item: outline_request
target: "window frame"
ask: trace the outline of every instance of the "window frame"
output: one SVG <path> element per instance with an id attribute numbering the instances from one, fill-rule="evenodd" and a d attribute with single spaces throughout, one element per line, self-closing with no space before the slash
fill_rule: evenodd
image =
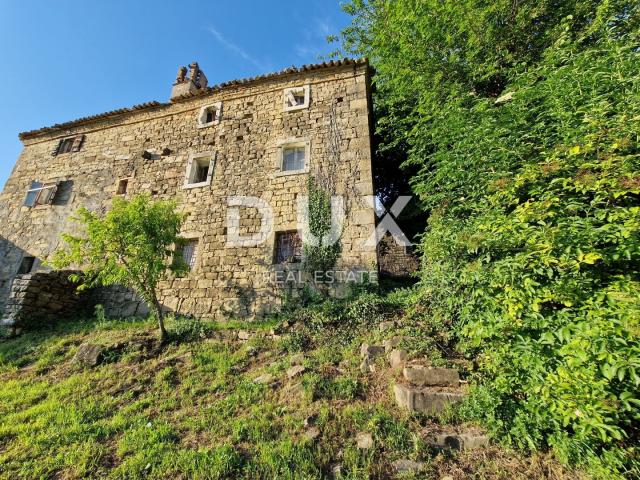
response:
<path id="1" fill-rule="evenodd" d="M 188 271 L 178 277 L 182 278 L 200 270 L 202 235 L 198 233 L 183 233 L 179 235 L 179 241 L 174 246 L 174 260 L 172 260 L 175 264 L 175 256 L 179 254 L 189 267 Z M 193 265 L 187 262 L 183 255 L 184 249 L 188 243 L 196 243 L 193 252 Z"/>
<path id="2" fill-rule="evenodd" d="M 310 100 L 310 84 L 305 85 L 285 88 L 283 91 L 283 111 L 287 112 L 305 109 L 309 108 Z M 304 96 L 303 104 L 289 105 L 288 101 L 289 95 L 295 95 L 296 92 L 302 92 Z"/>
<path id="3" fill-rule="evenodd" d="M 53 203 L 59 186 L 61 182 L 59 181 L 48 183 L 43 183 L 37 180 L 33 180 L 27 190 L 27 193 L 23 202 L 23 206 L 34 208 L 40 206 L 49 206 Z M 30 194 L 37 192 L 32 203 L 27 203 Z M 46 191 L 48 191 L 48 197 L 45 202 L 41 200 L 41 196 Z M 40 185 L 35 188 L 34 184 Z"/>
<path id="4" fill-rule="evenodd" d="M 197 119 L 198 123 L 198 128 L 203 128 L 219 124 L 222 118 L 223 108 L 223 102 L 216 102 L 214 103 L 205 105 L 200 108 Z M 210 122 L 206 122 L 207 109 L 216 108 L 216 114 L 214 119 Z"/>
<path id="5" fill-rule="evenodd" d="M 292 138 L 278 142 L 276 150 L 276 176 L 282 176 L 302 174 L 309 173 L 311 161 L 311 140 L 308 138 Z M 290 170 L 284 170 L 284 156 L 286 148 L 298 148 L 300 147 L 304 147 L 305 151 L 304 165 L 302 169 Z"/>
<path id="6" fill-rule="evenodd" d="M 71 153 L 75 153 L 80 151 L 84 143 L 85 139 L 85 134 L 79 134 L 74 136 L 61 138 L 59 139 L 51 153 L 54 156 Z"/>
<path id="7" fill-rule="evenodd" d="M 217 152 L 201 152 L 197 153 L 191 154 L 187 163 L 183 188 L 188 189 L 203 187 L 210 185 L 215 171 Z M 209 162 L 207 176 L 206 180 L 201 182 L 192 183 L 195 174 L 194 169 L 194 165 L 197 165 L 198 161 L 205 158 L 209 158 Z"/>
<path id="8" fill-rule="evenodd" d="M 272 261 L 273 265 L 299 265 L 304 261 L 302 239 L 298 231 L 294 229 L 289 230 L 281 230 L 274 232 L 273 241 L 273 252 Z M 290 258 L 297 259 L 293 261 L 287 261 L 286 259 L 282 259 L 280 255 L 280 245 L 279 240 L 286 235 L 292 235 L 297 237 L 299 245 L 293 247 L 294 253 Z M 299 255 L 295 255 L 296 248 L 299 249 Z"/>

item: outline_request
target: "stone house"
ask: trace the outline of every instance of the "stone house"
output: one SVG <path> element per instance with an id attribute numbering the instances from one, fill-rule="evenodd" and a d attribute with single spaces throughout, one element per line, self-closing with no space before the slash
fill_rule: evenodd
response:
<path id="1" fill-rule="evenodd" d="M 306 195 L 308 177 L 322 178 L 347 204 L 340 242 L 341 254 L 336 268 L 352 271 L 377 271 L 376 246 L 365 242 L 376 229 L 372 179 L 370 69 L 366 60 L 344 59 L 211 86 L 196 62 L 179 70 L 168 103 L 150 102 L 19 134 L 23 150 L 0 196 L 0 314 L 10 298 L 20 298 L 19 292 L 12 291 L 15 278 L 48 270 L 41 264 L 61 244 L 60 233 L 78 228 L 69 218 L 81 206 L 105 212 L 114 197 L 127 198 L 144 191 L 158 199 L 175 199 L 186 216 L 182 234 L 186 241 L 179 252 L 192 269 L 187 275 L 160 284 L 161 301 L 167 310 L 201 317 L 256 316 L 268 312 L 280 300 L 283 286 L 273 279 L 272 272 L 295 270 L 300 261 L 300 239 L 297 233 L 297 197 Z M 113 315 L 144 314 L 146 308 L 129 292 L 114 288 L 99 291 L 98 298 Z M 260 243 L 246 240 L 257 233 L 264 233 L 264 211 L 257 207 L 266 204 L 272 210 L 273 224 Z M 230 197 L 253 197 L 259 205 L 234 204 Z M 229 242 L 228 226 L 244 241 Z"/>

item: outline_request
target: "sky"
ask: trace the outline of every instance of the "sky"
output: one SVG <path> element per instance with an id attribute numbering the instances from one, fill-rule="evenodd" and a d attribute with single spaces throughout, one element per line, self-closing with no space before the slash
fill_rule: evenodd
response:
<path id="1" fill-rule="evenodd" d="M 21 151 L 18 133 L 149 101 L 168 101 L 172 83 L 179 67 L 197 61 L 212 85 L 226 81 L 280 70 L 289 66 L 315 63 L 334 48 L 326 42 L 326 35 L 336 34 L 349 23 L 349 17 L 342 12 L 338 0 L 204 0 L 197 2 L 151 0 L 60 0 L 52 1 L 0 0 L 0 187 L 4 186 Z"/>

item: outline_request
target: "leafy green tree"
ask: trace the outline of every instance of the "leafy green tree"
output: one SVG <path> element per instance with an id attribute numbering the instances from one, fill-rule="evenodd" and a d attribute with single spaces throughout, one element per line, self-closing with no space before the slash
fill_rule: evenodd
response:
<path id="1" fill-rule="evenodd" d="M 376 69 L 374 98 L 378 130 L 387 148 L 407 145 L 407 163 L 417 171 L 410 183 L 430 218 L 421 242 L 422 262 L 419 296 L 425 315 L 449 326 L 463 352 L 478 358 L 473 414 L 506 442 L 528 449 L 550 446 L 567 462 L 588 465 L 601 477 L 640 476 L 637 423 L 640 418 L 640 214 L 640 92 L 639 50 L 640 3 L 628 0 L 498 0 L 494 2 L 425 0 L 353 0 L 344 7 L 354 20 L 343 33 L 342 48 L 347 53 L 368 56 Z"/>
<path id="2" fill-rule="evenodd" d="M 112 208 L 104 215 L 81 208 L 74 219 L 83 226 L 84 234 L 77 236 L 66 233 L 61 236 L 67 244 L 55 252 L 50 263 L 56 268 L 78 267 L 83 272 L 74 279 L 81 282 L 79 289 L 117 284 L 132 288 L 146 302 L 158 322 L 160 341 L 165 342 L 167 334 L 164 324 L 164 313 L 157 296 L 157 285 L 172 271 L 179 274 L 187 268 L 183 261 L 171 261 L 173 246 L 180 243 L 179 233 L 183 216 L 175 212 L 175 203 L 170 201 L 153 201 L 149 195 L 143 194 L 135 197 L 129 201 L 118 198 L 113 199 Z"/>

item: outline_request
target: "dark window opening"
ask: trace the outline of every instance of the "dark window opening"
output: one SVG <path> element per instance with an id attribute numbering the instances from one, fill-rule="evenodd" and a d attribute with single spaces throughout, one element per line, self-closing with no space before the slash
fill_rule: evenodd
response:
<path id="1" fill-rule="evenodd" d="M 63 139 L 62 141 L 59 148 L 59 152 L 60 154 L 64 153 L 68 153 L 71 152 L 73 145 L 74 140 L 73 138 Z"/>
<path id="2" fill-rule="evenodd" d="M 188 185 L 198 185 L 208 183 L 213 172 L 213 166 L 211 157 L 200 157 L 192 160 L 189 167 L 187 182 Z"/>
<path id="3" fill-rule="evenodd" d="M 289 231 L 287 232 L 277 232 L 275 238 L 275 256 L 274 261 L 276 264 L 287 263 L 299 263 L 302 259 L 302 243 L 297 231 Z"/>
<path id="4" fill-rule="evenodd" d="M 30 273 L 33 267 L 35 261 L 35 257 L 31 256 L 27 256 L 23 257 L 17 273 L 18 274 L 25 274 Z"/>
<path id="5" fill-rule="evenodd" d="M 206 182 L 207 180 L 209 168 L 209 164 L 199 164 L 201 163 L 197 164 L 196 169 L 194 175 L 193 183 L 197 183 Z"/>
<path id="6" fill-rule="evenodd" d="M 210 123 L 214 121 L 215 119 L 215 112 L 210 109 L 209 108 L 206 112 L 206 119 L 205 123 Z"/>
<path id="7" fill-rule="evenodd" d="M 127 179 L 123 179 L 121 180 L 120 180 L 118 185 L 117 192 L 118 195 L 123 195 L 127 193 L 128 181 Z"/>

